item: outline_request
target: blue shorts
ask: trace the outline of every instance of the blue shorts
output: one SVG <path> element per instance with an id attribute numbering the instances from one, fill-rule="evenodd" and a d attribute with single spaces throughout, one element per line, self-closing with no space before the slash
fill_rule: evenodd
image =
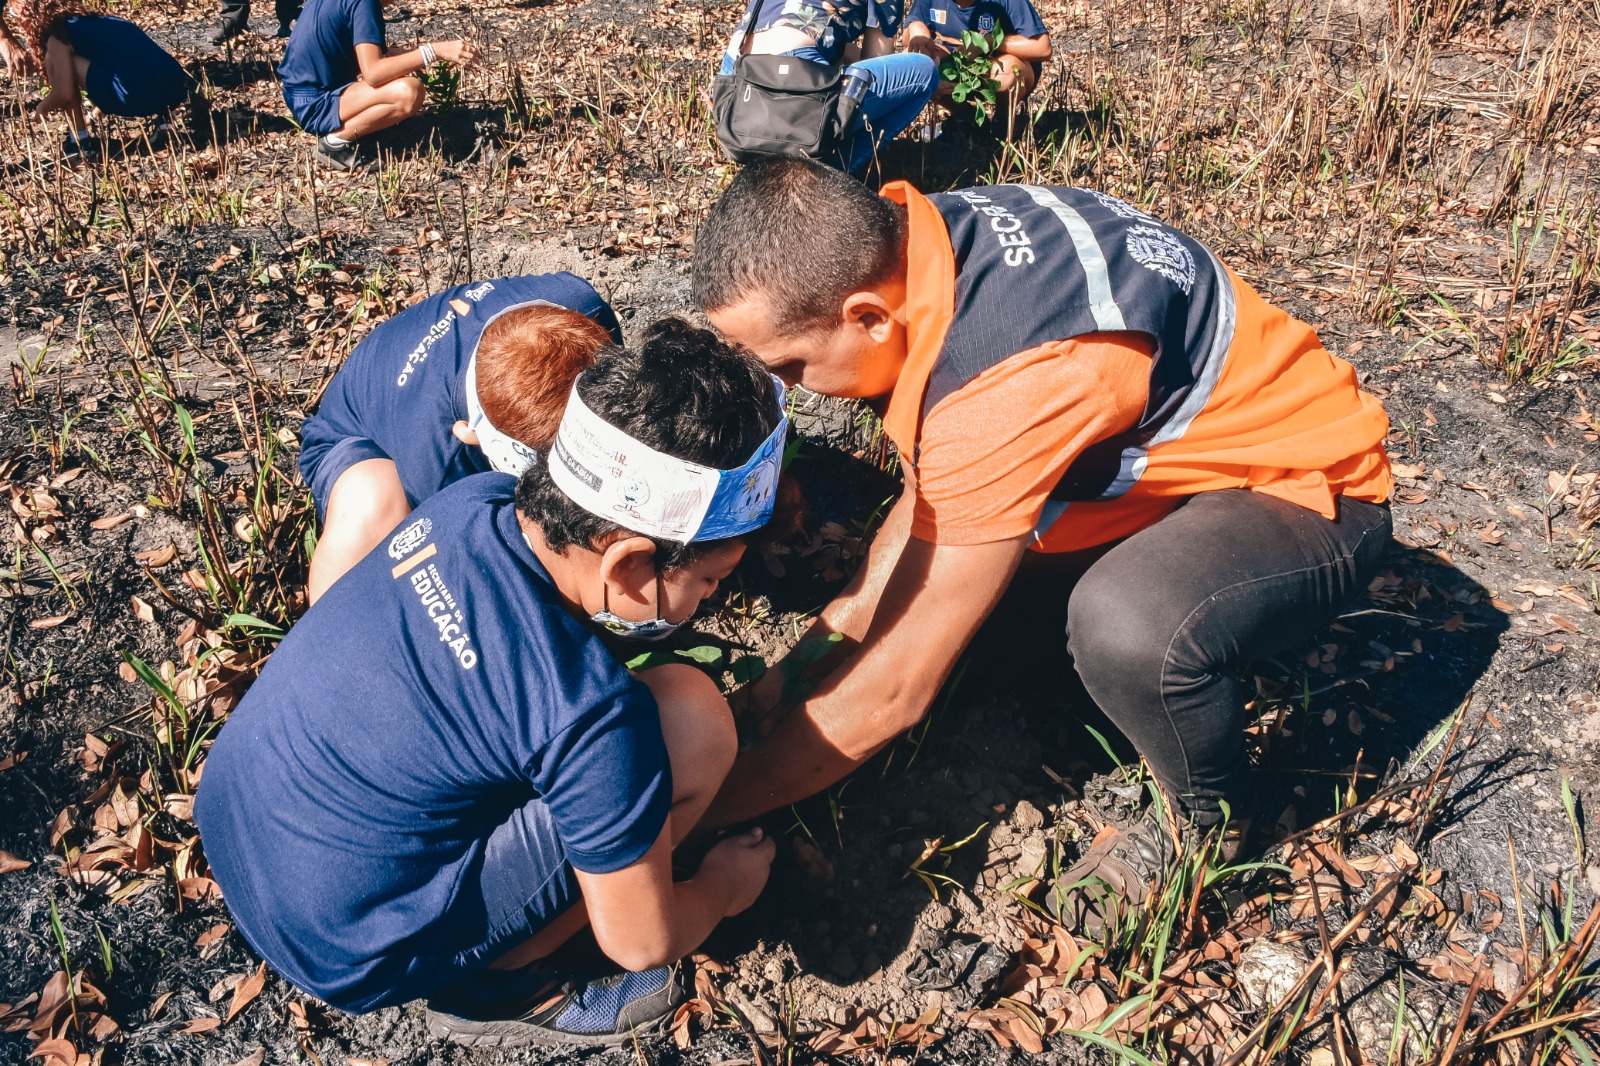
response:
<path id="1" fill-rule="evenodd" d="M 489 834 L 480 866 L 464 880 L 457 895 L 449 924 L 459 930 L 464 926 L 473 941 L 465 946 L 449 945 L 441 961 L 450 974 L 437 990 L 479 969 L 532 936 L 581 900 L 581 892 L 545 802 L 535 797 Z"/>
<path id="2" fill-rule="evenodd" d="M 189 91 L 189 79 L 177 61 L 129 21 L 109 16 L 80 16 L 67 19 L 65 25 L 68 40 L 76 54 L 89 62 L 84 87 L 91 102 L 104 113 L 124 117 L 140 118 L 159 115 L 185 102 Z"/>
<path id="3" fill-rule="evenodd" d="M 284 100 L 294 118 L 304 131 L 319 136 L 335 132 L 343 126 L 340 116 L 340 100 L 344 92 L 353 82 L 332 90 L 284 88 Z"/>
<path id="4" fill-rule="evenodd" d="M 467 866 L 447 911 L 381 953 L 361 995 L 345 997 L 336 989 L 306 986 L 302 989 L 341 1011 L 357 1014 L 429 997 L 484 968 L 496 958 L 527 940 L 581 900 L 581 891 L 545 803 L 535 797 L 490 832 L 477 859 Z M 247 941 L 256 944 L 236 915 L 236 924 Z M 415 914 L 406 914 L 404 920 L 415 922 Z"/>
<path id="5" fill-rule="evenodd" d="M 298 465 L 303 479 L 311 491 L 317 508 L 319 520 L 326 520 L 327 507 L 334 487 L 339 478 L 355 464 L 371 459 L 387 459 L 391 458 L 379 445 L 369 439 L 353 437 L 323 440 L 305 435 L 303 430 L 302 450 Z"/>

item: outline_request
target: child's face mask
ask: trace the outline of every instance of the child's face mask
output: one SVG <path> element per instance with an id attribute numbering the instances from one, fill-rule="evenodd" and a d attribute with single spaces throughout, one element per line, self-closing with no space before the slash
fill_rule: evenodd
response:
<path id="1" fill-rule="evenodd" d="M 591 614 L 591 620 L 613 634 L 624 639 L 643 641 L 659 641 L 668 637 L 688 623 L 688 618 L 674 623 L 661 615 L 662 587 L 660 573 L 656 574 L 657 615 L 641 622 L 623 618 L 609 610 L 607 591 L 603 585 L 602 594 L 603 610 Z"/>

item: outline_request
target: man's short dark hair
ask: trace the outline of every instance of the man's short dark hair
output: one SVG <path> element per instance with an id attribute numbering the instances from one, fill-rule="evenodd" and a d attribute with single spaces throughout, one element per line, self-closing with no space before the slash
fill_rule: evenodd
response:
<path id="1" fill-rule="evenodd" d="M 675 317 L 653 323 L 637 345 L 609 350 L 577 378 L 578 393 L 593 413 L 658 452 L 715 469 L 734 469 L 747 462 L 781 419 L 772 377 L 754 357 L 724 342 L 714 334 Z M 515 498 L 518 511 L 539 525 L 549 546 L 560 553 L 573 546 L 592 549 L 603 536 L 624 527 L 580 507 L 555 484 L 548 471 L 548 450 L 518 481 Z M 674 569 L 689 564 L 721 542 L 712 541 L 684 544 L 655 538 L 657 570 Z"/>
<path id="2" fill-rule="evenodd" d="M 770 304 L 775 329 L 802 332 L 834 322 L 848 294 L 891 280 L 903 273 L 906 238 L 904 207 L 883 198 L 840 171 L 803 160 L 780 159 L 750 165 L 734 179 L 698 230 L 695 239 L 692 285 L 693 302 L 703 311 L 717 311 L 759 292 Z"/>

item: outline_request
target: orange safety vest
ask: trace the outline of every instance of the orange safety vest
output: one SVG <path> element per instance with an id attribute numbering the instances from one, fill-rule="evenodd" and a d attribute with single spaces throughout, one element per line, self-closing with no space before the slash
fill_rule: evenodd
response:
<path id="1" fill-rule="evenodd" d="M 1393 488 L 1383 444 L 1389 423 L 1379 401 L 1359 389 L 1353 367 L 1324 350 L 1310 326 L 1271 306 L 1198 242 L 1111 196 L 1086 190 L 1006 184 L 925 196 L 902 181 L 886 185 L 882 194 L 908 211 L 907 358 L 886 411 L 885 428 L 906 461 L 916 466 L 923 418 L 939 402 L 1012 354 L 1094 332 L 1131 330 L 1154 340 L 1148 403 L 1137 425 L 1084 451 L 1063 473 L 1034 529 L 1037 551 L 1072 551 L 1128 536 L 1167 515 L 1188 495 L 1229 488 L 1249 488 L 1335 518 L 1338 496 L 1382 503 Z"/>

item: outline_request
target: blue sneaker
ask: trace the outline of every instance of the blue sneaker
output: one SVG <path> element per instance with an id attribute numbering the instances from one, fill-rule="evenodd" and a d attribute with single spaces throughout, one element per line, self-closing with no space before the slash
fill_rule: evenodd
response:
<path id="1" fill-rule="evenodd" d="M 471 1046 L 507 1047 L 534 1044 L 608 1047 L 623 1044 L 635 1036 L 661 1032 L 690 995 L 677 965 L 638 972 L 621 972 L 588 981 L 536 966 L 514 971 L 482 971 L 429 1000 L 426 1012 L 431 1036 Z"/>

